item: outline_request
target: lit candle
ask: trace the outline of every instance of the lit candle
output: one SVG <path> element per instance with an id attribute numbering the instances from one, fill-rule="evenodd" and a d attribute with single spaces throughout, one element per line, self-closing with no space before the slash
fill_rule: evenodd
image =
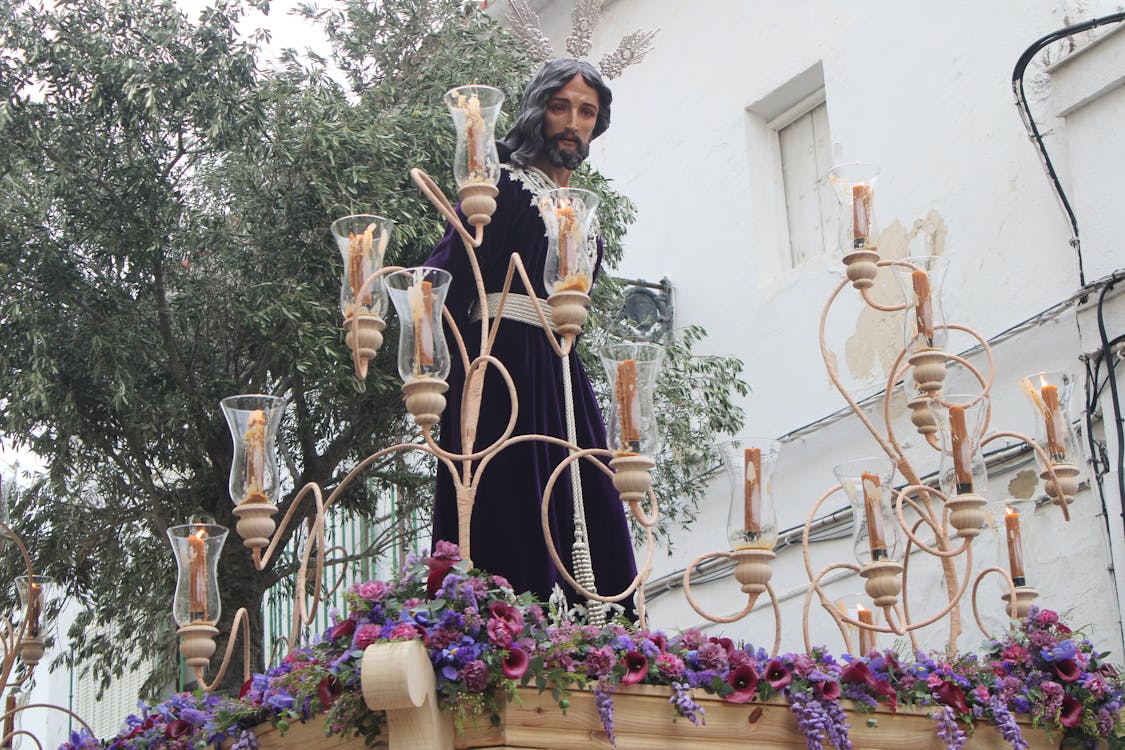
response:
<path id="1" fill-rule="evenodd" d="M 761 531 L 761 448 L 746 448 L 744 452 L 744 524 L 747 535 L 750 539 L 756 539 Z"/>
<path id="2" fill-rule="evenodd" d="M 367 277 L 372 271 L 370 267 L 369 255 L 373 241 L 373 233 L 376 225 L 372 221 L 361 234 L 349 233 L 347 279 L 356 305 L 367 306 L 371 304 L 371 294 L 369 289 L 360 300 L 360 292 Z"/>
<path id="3" fill-rule="evenodd" d="M 411 285 L 406 292 L 411 311 L 414 324 L 414 376 L 422 376 L 422 367 L 432 367 L 434 363 L 434 335 L 432 321 L 433 305 L 432 282 L 424 280 Z"/>
<path id="4" fill-rule="evenodd" d="M 1048 453 L 1052 462 L 1061 462 L 1066 460 L 1065 437 L 1065 424 L 1062 414 L 1057 386 L 1048 383 L 1041 377 L 1041 390 L 1048 448 Z"/>
<path id="5" fill-rule="evenodd" d="M 189 611 L 192 621 L 205 620 L 207 616 L 207 588 L 206 549 L 205 545 L 206 529 L 200 525 L 196 532 L 188 536 L 189 554 L 189 586 L 190 602 Z"/>
<path id="6" fill-rule="evenodd" d="M 920 269 L 912 272 L 912 284 L 917 300 L 915 311 L 917 334 L 925 338 L 927 346 L 933 346 L 934 329 L 932 293 L 927 273 Z"/>
<path id="7" fill-rule="evenodd" d="M 482 116 L 479 96 L 474 92 L 466 99 L 463 94 L 458 94 L 458 105 L 464 113 L 465 121 L 465 133 L 467 145 L 468 175 L 469 181 L 481 181 L 487 178 L 485 158 L 487 133 L 484 120 Z"/>
<path id="8" fill-rule="evenodd" d="M 28 603 L 27 607 L 28 611 L 27 615 L 28 623 L 28 634 L 33 637 L 38 637 L 40 630 L 40 622 L 42 602 L 42 587 L 29 578 L 28 589 Z"/>
<path id="9" fill-rule="evenodd" d="M 889 554 L 886 539 L 881 502 L 882 493 L 880 480 L 877 474 L 863 473 L 861 479 L 870 550 L 873 562 L 889 558 Z"/>
<path id="10" fill-rule="evenodd" d="M 266 418 L 263 410 L 253 410 L 249 416 L 247 429 L 243 436 L 243 443 L 246 456 L 246 468 L 245 491 L 242 503 L 259 502 L 268 502 L 268 496 L 264 493 L 265 481 L 265 464 Z"/>
<path id="11" fill-rule="evenodd" d="M 637 385 L 635 361 L 630 359 L 618 362 L 615 389 L 621 433 L 621 452 L 634 454 L 639 452 L 639 402 L 637 398 Z"/>
<path id="12" fill-rule="evenodd" d="M 873 196 L 871 187 L 864 183 L 858 183 L 853 186 L 852 192 L 853 202 L 853 248 L 862 248 L 869 244 L 870 222 L 871 205 Z"/>
<path id="13" fill-rule="evenodd" d="M 857 620 L 860 624 L 859 633 L 859 648 L 861 656 L 866 656 L 875 650 L 875 632 L 862 626 L 873 626 L 874 624 L 872 611 L 867 609 L 860 604 L 857 607 Z"/>
<path id="14" fill-rule="evenodd" d="M 1006 536 L 1008 549 L 1010 572 L 1015 586 L 1024 586 L 1026 582 L 1022 554 L 1022 546 L 1019 522 L 1019 515 L 1010 506 L 1006 508 L 1005 521 Z"/>
<path id="15" fill-rule="evenodd" d="M 556 292 L 571 290 L 586 292 L 590 289 L 590 281 L 586 274 L 582 273 L 578 261 L 580 249 L 585 240 L 581 234 L 575 209 L 570 200 L 564 197 L 554 204 L 547 204 L 547 209 L 553 211 L 558 229 L 558 245 L 559 261 L 558 274 L 559 282 L 556 286 Z"/>
<path id="16" fill-rule="evenodd" d="M 972 446 L 966 425 L 965 408 L 955 405 L 949 408 L 950 435 L 957 494 L 963 494 L 972 493 L 973 489 L 972 481 L 971 458 Z"/>

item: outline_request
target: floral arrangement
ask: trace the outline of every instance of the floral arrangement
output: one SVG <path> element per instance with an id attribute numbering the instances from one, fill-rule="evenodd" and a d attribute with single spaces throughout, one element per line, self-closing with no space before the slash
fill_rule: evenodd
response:
<path id="1" fill-rule="evenodd" d="M 366 709 L 361 695 L 359 670 L 364 649 L 373 643 L 419 639 L 427 648 L 435 673 L 440 703 L 459 724 L 495 712 L 498 698 L 528 684 L 550 693 L 565 713 L 571 690 L 592 689 L 607 736 L 614 741 L 614 693 L 620 687 L 639 683 L 668 685 L 673 712 L 697 725 L 705 722 L 705 712 L 692 695 L 701 690 L 738 704 L 784 697 L 810 750 L 829 745 L 850 750 L 846 704 L 859 710 L 906 705 L 934 707 L 938 735 L 951 750 L 960 750 L 976 721 L 992 722 L 1016 750 L 1027 747 L 1012 713 L 1030 714 L 1032 723 L 1086 744 L 1124 732 L 1125 681 L 1088 640 L 1073 632 L 1050 610 L 1038 610 L 1004 638 L 988 643 L 982 655 L 914 655 L 909 662 L 891 650 L 835 659 L 824 650 L 773 657 L 762 649 L 689 630 L 673 637 L 620 623 L 599 627 L 582 624 L 560 596 L 544 606 L 527 594 L 516 595 L 504 578 L 466 569 L 455 546 L 440 541 L 433 556 L 410 563 L 397 581 L 360 583 L 348 590 L 349 613 L 310 646 L 291 652 L 282 663 L 247 682 L 238 698 L 182 693 L 127 719 L 123 732 L 103 742 L 78 731 L 59 750 L 199 749 L 229 742 L 234 750 L 254 750 L 258 745 L 252 727 L 269 722 L 285 731 L 293 722 L 322 721 L 327 735 L 364 736 L 373 742 L 382 728 L 383 714 Z"/>

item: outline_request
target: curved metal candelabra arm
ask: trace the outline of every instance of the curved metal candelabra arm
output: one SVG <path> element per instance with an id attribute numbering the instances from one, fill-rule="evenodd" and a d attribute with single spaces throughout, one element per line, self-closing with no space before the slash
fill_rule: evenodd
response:
<path id="1" fill-rule="evenodd" d="M 469 391 L 473 373 L 482 372 L 487 363 L 497 367 L 508 389 L 512 407 L 508 423 L 503 433 L 491 444 L 485 448 L 469 453 L 452 453 L 441 448 L 433 438 L 430 430 L 425 428 L 422 432 L 427 451 L 438 457 L 446 460 L 451 466 L 455 462 L 470 462 L 487 458 L 502 447 L 514 432 L 518 415 L 518 393 L 510 373 L 502 361 L 490 355 L 482 355 L 473 360 L 466 372 L 466 381 L 462 406 L 463 412 L 470 395 Z M 475 395 L 479 404 L 480 394 Z M 452 471 L 456 472 L 455 466 Z"/>
<path id="2" fill-rule="evenodd" d="M 17 706 L 11 710 L 0 714 L 0 726 L 6 726 L 9 719 L 14 720 L 15 716 L 25 711 L 33 709 L 43 709 L 60 712 L 93 735 L 93 729 L 80 715 L 69 709 L 58 705 L 46 703 L 30 703 L 22 706 Z M 35 743 L 36 750 L 44 750 L 43 744 L 33 732 L 23 729 L 7 731 L 0 731 L 0 747 L 9 748 L 14 744 L 13 740 L 20 737 L 27 737 L 30 741 Z"/>
<path id="3" fill-rule="evenodd" d="M 416 185 L 460 235 L 465 244 L 473 248 L 479 247 L 482 241 L 483 225 L 476 227 L 476 236 L 471 235 L 458 215 L 452 204 L 434 180 L 423 169 L 415 167 L 410 169 L 410 174 Z"/>
<path id="4" fill-rule="evenodd" d="M 557 338 L 551 331 L 551 325 L 538 297 L 533 294 L 529 294 L 530 301 L 534 308 L 542 329 L 557 356 L 564 359 L 573 348 L 574 336 L 563 336 L 563 342 L 560 346 Z M 530 291 L 534 289 L 521 258 L 518 254 L 514 253 L 510 256 L 509 263 L 501 293 L 501 297 L 495 315 L 498 321 L 507 299 L 514 274 L 518 274 L 526 290 Z M 498 324 L 493 330 L 489 338 L 488 345 L 490 351 L 497 334 Z"/>
<path id="5" fill-rule="evenodd" d="M 205 692 L 211 692 L 222 681 L 228 667 L 237 639 L 237 632 L 240 625 L 243 638 L 243 680 L 249 680 L 251 676 L 250 647 L 250 633 L 247 609 L 239 607 L 232 623 L 231 632 L 223 659 L 213 681 L 209 684 L 203 679 L 203 668 L 199 666 L 194 667 L 195 677 L 201 689 Z"/>
<path id="6" fill-rule="evenodd" d="M 710 559 L 733 559 L 735 555 L 731 552 L 711 552 L 693 559 L 683 574 L 682 581 L 685 596 L 689 604 L 696 613 L 707 620 L 721 624 L 727 624 L 735 622 L 741 619 L 751 612 L 760 595 L 756 593 L 747 593 L 747 603 L 738 614 L 726 617 L 713 615 L 702 608 L 691 593 L 691 576 L 696 567 L 704 561 Z M 771 586 L 765 582 L 765 592 L 769 595 L 775 618 L 775 636 L 771 656 L 776 656 L 780 649 L 781 639 L 782 634 L 780 604 Z"/>
<path id="7" fill-rule="evenodd" d="M 861 569 L 859 565 L 851 563 L 835 563 L 828 566 L 815 575 L 809 572 L 810 584 L 806 590 L 802 610 L 803 632 L 806 652 L 811 654 L 813 649 L 809 625 L 812 598 L 815 594 L 819 599 L 822 607 L 829 612 L 840 628 L 847 648 L 851 650 L 850 640 L 841 623 L 841 618 L 839 613 L 820 586 L 820 582 L 826 575 L 835 570 L 849 570 L 858 575 Z"/>
<path id="8" fill-rule="evenodd" d="M 271 540 L 264 553 L 258 548 L 252 549 L 252 557 L 257 571 L 263 571 L 270 561 L 279 544 L 280 540 L 304 498 L 311 493 L 314 496 L 318 515 L 322 512 L 324 505 L 321 488 L 315 483 L 311 482 L 303 486 L 291 502 L 289 508 L 272 536 Z"/>
<path id="9" fill-rule="evenodd" d="M 972 371 L 982 383 L 984 396 L 991 392 L 996 370 L 994 354 L 991 347 L 983 336 L 974 329 L 958 324 L 948 324 L 944 327 L 949 330 L 956 330 L 966 333 L 976 340 L 981 348 L 986 353 L 988 374 L 987 378 L 983 378 L 977 369 L 968 362 L 957 355 L 950 355 L 950 357 Z"/>
<path id="10" fill-rule="evenodd" d="M 1046 452 L 1036 441 L 1021 433 L 1010 431 L 1000 431 L 988 435 L 981 440 L 982 446 L 996 439 L 1004 437 L 1013 438 L 1025 443 L 1032 448 L 1038 457 L 1041 464 L 1046 467 L 1043 477 L 1049 485 L 1053 484 L 1057 488 L 1060 478 L 1056 473 L 1055 466 Z M 1068 506 L 1068 499 L 1065 494 L 1059 493 L 1058 497 L 1048 492 L 1054 502 L 1060 509 L 1063 515 L 1064 521 L 1069 522 L 1070 518 Z"/>
<path id="11" fill-rule="evenodd" d="M 979 573 L 974 582 L 971 595 L 971 601 L 975 620 L 978 627 L 987 639 L 993 639 L 992 635 L 981 620 L 978 605 L 978 593 L 979 587 L 985 577 L 991 573 L 996 573 L 1007 582 L 1011 601 L 1016 602 L 1018 589 L 1008 571 L 996 566 L 990 566 Z"/>
<path id="12" fill-rule="evenodd" d="M 941 558 L 951 558 L 959 556 L 970 546 L 972 540 L 968 538 L 964 539 L 960 549 L 945 549 L 932 547 L 919 540 L 906 521 L 902 506 L 906 503 L 917 512 L 921 521 L 927 524 L 934 533 L 936 538 L 949 542 L 948 528 L 944 521 L 940 523 L 935 518 L 927 498 L 925 507 L 909 497 L 910 493 L 917 492 L 927 495 L 935 495 L 947 502 L 946 496 L 938 490 L 928 486 L 919 484 L 905 487 L 897 492 L 896 505 L 896 513 L 900 526 L 911 543 L 930 555 Z M 918 524 L 913 525 L 916 530 Z"/>
<path id="13" fill-rule="evenodd" d="M 550 476 L 545 486 L 541 503 L 541 525 L 547 550 L 557 570 L 567 583 L 585 598 L 604 603 L 621 602 L 641 587 L 651 571 L 654 548 L 654 541 L 651 528 L 646 528 L 646 561 L 629 586 L 623 591 L 614 595 L 608 596 L 592 592 L 580 585 L 571 575 L 559 556 L 551 534 L 549 512 L 551 498 L 554 485 L 563 471 L 569 468 L 572 462 L 586 458 L 610 477 L 614 473 L 600 461 L 594 460 L 597 456 L 613 456 L 612 452 L 606 449 L 592 448 L 576 451 L 558 464 Z M 524 437 L 544 437 L 542 436 L 520 436 Z"/>

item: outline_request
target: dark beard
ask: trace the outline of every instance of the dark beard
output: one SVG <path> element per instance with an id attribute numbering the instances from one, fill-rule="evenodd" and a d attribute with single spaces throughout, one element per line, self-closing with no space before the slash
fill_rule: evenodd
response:
<path id="1" fill-rule="evenodd" d="M 583 161 L 589 156 L 589 146 L 578 137 L 559 134 L 548 139 L 545 144 L 544 150 L 548 160 L 553 166 L 565 168 L 571 171 L 577 170 Z M 559 142 L 565 137 L 573 138 L 577 144 L 577 148 L 573 151 L 560 149 Z"/>

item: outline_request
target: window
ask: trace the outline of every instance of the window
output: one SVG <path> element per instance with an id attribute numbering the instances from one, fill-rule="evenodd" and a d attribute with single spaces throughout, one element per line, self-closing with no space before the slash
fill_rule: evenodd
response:
<path id="1" fill-rule="evenodd" d="M 834 207 L 826 202 L 833 200 L 828 191 L 820 190 L 820 182 L 832 165 L 832 153 L 825 96 L 823 88 L 769 124 L 776 131 L 782 172 L 791 264 L 796 266 L 813 256 L 822 254 L 832 248 L 826 246 L 826 237 L 831 238 L 836 234 L 828 224 L 836 219 Z"/>

